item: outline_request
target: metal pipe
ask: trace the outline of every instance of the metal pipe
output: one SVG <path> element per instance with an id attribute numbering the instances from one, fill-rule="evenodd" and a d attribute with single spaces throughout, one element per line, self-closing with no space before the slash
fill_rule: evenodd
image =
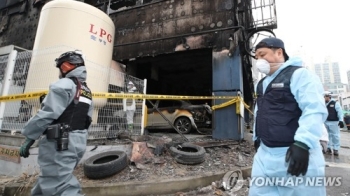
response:
<path id="1" fill-rule="evenodd" d="M 156 107 L 155 106 L 153 102 L 149 100 L 147 100 L 149 104 L 150 103 L 151 104 L 153 108 L 157 110 L 157 111 L 160 115 L 161 116 L 167 121 L 169 125 L 171 125 L 173 129 L 177 131 L 185 141 L 189 141 L 188 138 L 187 138 L 172 124 L 173 123 L 169 121 L 164 114 L 162 114 L 160 110 Z M 138 86 L 134 86 L 136 87 L 138 92 L 141 92 Z M 145 92 L 144 90 L 143 92 Z M 144 101 L 145 103 L 145 100 Z"/>
<path id="2" fill-rule="evenodd" d="M 163 118 L 164 119 L 168 122 L 168 124 L 172 126 L 173 129 L 177 131 L 184 140 L 188 142 L 189 141 L 188 138 L 185 137 L 184 134 L 179 131 L 172 123 L 173 122 L 169 122 L 171 121 L 167 118 L 166 117 L 164 114 L 162 114 L 160 110 L 156 107 L 155 106 L 153 102 L 149 100 L 147 100 L 152 106 L 153 108 L 157 110 L 157 111 Z"/>
<path id="3" fill-rule="evenodd" d="M 143 98 L 142 105 L 142 113 L 141 117 L 142 115 L 141 122 L 141 135 L 145 134 L 144 133 L 144 122 L 145 118 L 144 120 L 145 114 L 145 109 L 144 109 L 146 106 L 146 102 L 145 104 L 146 100 L 144 99 Z M 146 94 L 147 79 L 144 79 L 144 87 L 142 92 L 144 93 L 142 94 Z"/>

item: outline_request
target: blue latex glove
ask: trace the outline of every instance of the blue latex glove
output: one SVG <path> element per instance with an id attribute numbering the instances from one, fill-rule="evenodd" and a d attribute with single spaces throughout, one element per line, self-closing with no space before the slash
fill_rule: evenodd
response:
<path id="1" fill-rule="evenodd" d="M 25 141 L 20 148 L 19 153 L 20 151 L 20 156 L 26 158 L 30 155 L 29 150 L 30 148 L 34 143 L 36 141 L 28 138 L 27 137 Z"/>

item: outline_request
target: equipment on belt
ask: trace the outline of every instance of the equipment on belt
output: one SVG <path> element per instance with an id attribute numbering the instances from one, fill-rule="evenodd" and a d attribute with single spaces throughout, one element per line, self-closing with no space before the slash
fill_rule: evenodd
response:
<path id="1" fill-rule="evenodd" d="M 50 125 L 45 132 L 46 132 L 47 139 L 55 139 L 57 142 L 56 150 L 59 151 L 69 150 L 68 149 L 69 137 L 69 133 L 71 130 L 70 126 L 66 124 L 53 124 L 55 125 Z"/>

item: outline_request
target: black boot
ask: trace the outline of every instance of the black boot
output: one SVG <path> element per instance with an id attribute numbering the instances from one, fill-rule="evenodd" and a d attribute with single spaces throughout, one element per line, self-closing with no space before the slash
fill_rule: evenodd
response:
<path id="1" fill-rule="evenodd" d="M 339 156 L 338 150 L 334 150 L 333 154 L 335 155 L 333 156 Z"/>
<path id="2" fill-rule="evenodd" d="M 327 148 L 327 154 L 332 154 L 332 150 L 329 148 Z"/>

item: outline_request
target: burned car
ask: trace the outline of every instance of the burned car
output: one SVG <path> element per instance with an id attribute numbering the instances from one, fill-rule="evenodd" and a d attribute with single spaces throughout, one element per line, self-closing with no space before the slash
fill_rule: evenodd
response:
<path id="1" fill-rule="evenodd" d="M 173 129 L 173 128 L 166 119 L 165 119 L 159 114 L 158 110 L 182 133 L 188 133 L 192 130 L 198 130 L 198 128 L 207 128 L 211 127 L 211 115 L 212 111 L 209 105 L 205 104 L 199 105 L 192 105 L 189 101 L 181 100 L 157 100 L 154 104 L 154 108 L 151 104 L 147 103 L 147 129 Z"/>

